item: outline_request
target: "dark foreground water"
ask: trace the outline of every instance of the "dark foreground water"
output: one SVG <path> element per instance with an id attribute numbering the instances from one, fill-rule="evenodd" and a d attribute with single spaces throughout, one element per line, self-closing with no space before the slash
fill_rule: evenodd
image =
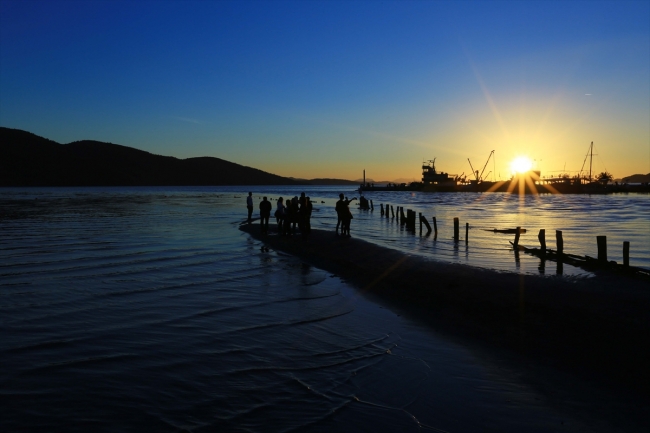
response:
<path id="1" fill-rule="evenodd" d="M 607 423 L 577 410 L 588 403 L 574 397 L 559 402 L 529 385 L 518 369 L 403 318 L 367 300 L 340 279 L 292 257 L 259 249 L 261 245 L 236 229 L 245 214 L 243 188 L 9 189 L 0 190 L 0 431 L 95 431 L 118 432 L 161 431 L 240 431 L 263 432 L 306 431 L 463 431 L 617 431 L 610 419 L 625 418 L 625 410 L 612 401 Z M 577 198 L 578 206 L 568 199 L 523 203 L 500 196 L 442 195 L 419 197 L 405 194 L 373 198 L 439 215 L 439 239 L 414 236 L 375 213 L 354 210 L 353 234 L 396 248 L 448 261 L 467 262 L 508 271 L 540 273 L 537 262 L 523 258 L 517 263 L 507 245 L 508 238 L 479 230 L 483 227 L 517 226 L 576 229 L 576 235 L 564 235 L 568 250 L 587 248 L 590 229 L 602 227 L 619 241 L 631 233 L 633 260 L 640 265 L 648 264 L 648 196 Z M 314 213 L 314 227 L 333 228 L 336 188 L 316 188 L 307 193 L 320 202 Z M 454 247 L 449 231 L 452 216 L 465 217 L 474 225 L 468 246 Z M 590 275 L 565 265 L 563 277 L 551 272 L 549 278 L 586 278 Z M 270 197 L 299 195 L 299 190 L 265 188 Z M 579 223 L 586 212 L 594 227 Z"/>

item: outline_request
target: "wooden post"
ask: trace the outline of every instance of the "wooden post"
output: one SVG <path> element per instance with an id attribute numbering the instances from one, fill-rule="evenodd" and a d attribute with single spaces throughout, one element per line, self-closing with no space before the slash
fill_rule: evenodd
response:
<path id="1" fill-rule="evenodd" d="M 395 217 L 394 208 L 391 204 L 391 213 L 393 218 Z"/>
<path id="2" fill-rule="evenodd" d="M 623 263 L 624 267 L 629 267 L 629 256 L 630 242 L 628 241 L 624 241 L 623 246 Z"/>
<path id="3" fill-rule="evenodd" d="M 404 213 L 404 209 L 403 206 L 400 206 L 399 209 L 400 222 L 401 224 L 405 224 L 406 222 L 406 217 Z"/>
<path id="4" fill-rule="evenodd" d="M 607 253 L 606 236 L 597 236 L 598 257 L 598 261 L 604 263 L 608 262 L 607 261 Z"/>
<path id="5" fill-rule="evenodd" d="M 516 232 L 515 234 L 514 247 L 517 251 L 518 249 L 518 245 L 520 237 L 520 233 L 521 229 L 520 227 L 516 227 Z"/>
<path id="6" fill-rule="evenodd" d="M 454 220 L 454 241 L 457 242 L 458 242 L 459 238 L 459 218 L 455 217 Z"/>
<path id="7" fill-rule="evenodd" d="M 538 237 L 540 244 L 541 253 L 544 254 L 546 253 L 546 246 L 545 233 L 545 229 L 540 229 L 538 236 Z"/>
<path id="8" fill-rule="evenodd" d="M 563 242 L 562 231 L 556 230 L 556 235 L 557 253 L 559 254 L 563 254 Z"/>
<path id="9" fill-rule="evenodd" d="M 380 215 L 383 216 L 384 216 L 384 211 L 383 204 L 380 204 Z"/>
<path id="10" fill-rule="evenodd" d="M 436 217 L 433 217 L 433 222 L 435 235 L 436 233 L 436 236 L 438 232 L 437 225 Z"/>
<path id="11" fill-rule="evenodd" d="M 420 223 L 425 225 L 427 228 L 427 236 L 431 231 L 431 227 L 425 217 L 420 213 Z"/>
<path id="12" fill-rule="evenodd" d="M 466 231 L 465 242 L 468 243 L 468 235 L 469 227 L 469 223 L 466 223 Z"/>
<path id="13" fill-rule="evenodd" d="M 374 210 L 374 207 L 372 199 L 370 201 L 370 210 Z"/>
<path id="14" fill-rule="evenodd" d="M 422 233 L 422 225 L 423 227 L 422 218 L 422 213 L 418 213 L 418 218 L 420 225 L 419 223 L 419 228 L 420 236 Z"/>

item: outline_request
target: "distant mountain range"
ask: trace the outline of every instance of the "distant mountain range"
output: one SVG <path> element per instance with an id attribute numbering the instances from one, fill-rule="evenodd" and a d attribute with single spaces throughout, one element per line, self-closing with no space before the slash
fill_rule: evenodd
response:
<path id="1" fill-rule="evenodd" d="M 376 181 L 375 180 L 370 178 L 366 178 L 366 183 L 370 183 L 380 185 L 385 185 L 389 183 L 400 184 L 402 183 L 409 184 L 412 182 L 417 182 L 421 181 L 421 179 L 409 178 L 399 178 L 394 180 L 390 180 Z M 357 184 L 361 184 L 363 183 L 363 179 L 361 178 L 356 180 L 353 182 Z"/>
<path id="2" fill-rule="evenodd" d="M 334 179 L 319 179 L 307 180 L 287 178 L 213 157 L 201 157 L 182 159 L 152 154 L 141 150 L 116 144 L 87 140 L 61 144 L 22 130 L 0 127 L 0 186 L 198 186 L 221 185 L 355 185 L 353 181 Z"/>
<path id="3" fill-rule="evenodd" d="M 354 185 L 358 186 L 360 184 L 357 182 L 344 179 L 322 178 L 317 178 L 309 180 L 305 179 L 296 178 L 290 177 L 289 179 L 296 181 L 300 184 L 319 185 Z"/>
<path id="4" fill-rule="evenodd" d="M 650 173 L 644 175 L 642 174 L 636 174 L 626 177 L 622 178 L 622 182 L 627 183 L 646 183 L 650 182 Z"/>

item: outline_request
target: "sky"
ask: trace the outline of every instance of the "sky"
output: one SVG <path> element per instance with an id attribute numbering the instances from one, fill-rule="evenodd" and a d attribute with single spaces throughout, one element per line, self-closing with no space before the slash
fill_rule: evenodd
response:
<path id="1" fill-rule="evenodd" d="M 609 171 L 616 178 L 650 171 L 650 1 L 477 1 L 236 1 L 0 1 L 0 126 L 22 129 L 62 143 L 85 139 L 111 142 L 177 158 L 213 156 L 287 177 L 359 179 L 363 173 L 374 180 L 421 179 L 421 162 L 436 158 L 436 169 L 453 174 L 468 174 L 473 169 L 482 169 L 491 151 L 495 151 L 485 170 L 487 179 L 508 179 L 511 160 L 524 155 L 543 176 L 580 171 L 591 142 L 595 142 L 594 171 Z"/>

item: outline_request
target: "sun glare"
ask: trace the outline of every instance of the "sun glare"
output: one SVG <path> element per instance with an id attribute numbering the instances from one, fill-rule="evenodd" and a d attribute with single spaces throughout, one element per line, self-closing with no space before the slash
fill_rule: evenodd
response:
<path id="1" fill-rule="evenodd" d="M 524 156 L 521 156 L 516 158 L 511 162 L 510 166 L 512 173 L 524 173 L 530 171 L 533 165 L 532 162 L 529 158 Z"/>

